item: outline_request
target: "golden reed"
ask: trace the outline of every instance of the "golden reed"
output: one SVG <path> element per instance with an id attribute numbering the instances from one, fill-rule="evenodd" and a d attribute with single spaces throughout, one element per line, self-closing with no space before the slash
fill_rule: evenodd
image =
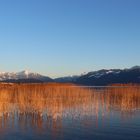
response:
<path id="1" fill-rule="evenodd" d="M 55 118 L 60 118 L 65 116 L 69 116 L 76 117 L 77 113 L 80 116 L 86 116 L 94 115 L 98 116 L 99 112 L 103 114 L 110 113 L 111 109 L 115 109 L 121 112 L 130 112 L 136 110 L 140 108 L 140 87 L 136 85 L 127 85 L 127 87 L 123 85 L 116 87 L 113 86 L 99 89 L 97 88 L 82 87 L 71 84 L 43 84 L 8 84 L 0 83 L 0 116 L 18 113 L 19 115 L 36 114 L 42 116 L 46 114 L 49 117 Z"/>

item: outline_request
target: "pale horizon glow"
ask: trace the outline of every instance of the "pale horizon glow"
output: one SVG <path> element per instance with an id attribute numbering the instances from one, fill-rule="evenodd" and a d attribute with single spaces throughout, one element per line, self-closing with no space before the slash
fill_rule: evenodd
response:
<path id="1" fill-rule="evenodd" d="M 42 75 L 45 76 L 49 76 L 51 78 L 57 78 L 61 77 L 74 76 L 78 76 L 79 74 L 79 76 L 83 74 L 85 74 L 89 72 L 101 70 L 102 69 L 98 69 L 87 71 L 77 73 L 79 72 L 75 73 L 68 74 L 70 73 L 63 75 L 56 75 L 52 74 L 52 75 L 48 73 L 47 75 L 45 74 L 47 73 L 42 74 L 44 73 L 38 73 L 40 72 L 30 70 L 28 69 L 23 69 L 25 70 L 13 71 L 0 71 L 0 73 L 16 73 L 24 71 L 26 71 L 30 73 L 37 73 Z M 108 69 L 128 69 L 136 66 L 131 66 L 133 67 L 125 68 L 106 68 L 106 69 L 110 70 Z M 101 68 L 104 69 L 105 69 L 105 68 Z"/>

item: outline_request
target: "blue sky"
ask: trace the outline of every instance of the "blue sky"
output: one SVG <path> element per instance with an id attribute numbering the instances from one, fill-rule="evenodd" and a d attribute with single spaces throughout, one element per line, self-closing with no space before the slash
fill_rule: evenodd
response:
<path id="1" fill-rule="evenodd" d="M 130 67 L 134 65 L 140 65 L 140 0 L 0 0 L 0 71 L 18 71 L 26 69 L 54 77 L 75 74 L 79 74 L 82 72 L 87 72 L 92 70 L 96 70 L 104 68 L 119 68 Z"/>

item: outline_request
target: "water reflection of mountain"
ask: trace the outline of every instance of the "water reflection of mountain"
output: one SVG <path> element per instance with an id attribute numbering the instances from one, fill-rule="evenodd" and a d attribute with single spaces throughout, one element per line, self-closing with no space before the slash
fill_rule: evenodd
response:
<path id="1" fill-rule="evenodd" d="M 124 87 L 118 88 L 106 88 L 100 89 L 81 87 L 76 87 L 72 85 L 59 85 L 52 84 L 54 85 L 38 84 L 0 84 L 0 121 L 4 120 L 9 118 L 14 119 L 15 117 L 22 122 L 23 120 L 25 121 L 29 117 L 32 123 L 41 123 L 45 119 L 51 119 L 55 120 L 58 119 L 60 120 L 64 118 L 70 118 L 74 119 L 79 118 L 94 117 L 92 116 L 98 117 L 99 113 L 103 115 L 110 113 L 112 110 L 128 114 L 132 113 L 140 108 L 140 87 L 136 86 L 131 86 L 123 88 Z"/>

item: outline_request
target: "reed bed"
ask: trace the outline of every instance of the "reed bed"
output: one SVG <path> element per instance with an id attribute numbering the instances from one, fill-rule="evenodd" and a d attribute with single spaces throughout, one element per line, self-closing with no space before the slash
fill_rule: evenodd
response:
<path id="1" fill-rule="evenodd" d="M 140 108 L 140 88 L 139 86 L 129 85 L 129 87 L 114 88 L 114 87 L 110 88 L 98 89 L 82 87 L 76 86 L 72 84 L 0 84 L 0 113 L 2 117 L 5 114 L 13 114 L 17 113 L 21 115 L 34 114 L 39 114 L 37 115 L 42 116 L 46 113 L 48 117 L 51 117 L 55 119 L 57 118 L 61 118 L 64 116 L 70 116 L 74 117 L 85 116 L 98 116 L 98 115 L 100 111 L 103 115 L 108 113 L 113 109 L 122 112 L 131 112 Z"/>

